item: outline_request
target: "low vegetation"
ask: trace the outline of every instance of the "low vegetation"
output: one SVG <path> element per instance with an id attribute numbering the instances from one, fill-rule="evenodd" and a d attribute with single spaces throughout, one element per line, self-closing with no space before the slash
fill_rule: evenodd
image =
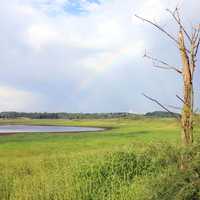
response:
<path id="1" fill-rule="evenodd" d="M 100 119 L 123 118 L 136 119 L 141 118 L 145 116 L 150 117 L 166 117 L 179 116 L 179 114 L 175 113 L 170 113 L 162 111 L 156 111 L 154 112 L 149 112 L 144 115 L 142 114 L 136 114 L 124 112 L 112 113 L 40 113 L 34 112 L 36 113 L 15 112 L 0 112 L 0 119 L 15 119 L 20 118 L 39 119 L 69 119 L 69 120 L 73 119 L 77 120 L 78 119 Z"/>
<path id="2" fill-rule="evenodd" d="M 30 134 L 18 134 L 4 137 L 0 137 L 0 199 L 5 200 L 116 200 L 183 200 L 200 199 L 200 146 L 198 141 L 187 150 L 182 148 L 179 144 L 179 127 L 177 122 L 171 118 L 153 119 L 145 118 L 141 120 L 121 119 L 73 121 L 61 120 L 30 120 L 26 119 L 10 120 L 1 120 L 0 124 L 37 124 L 92 126 L 112 128 L 105 131 L 106 132 L 55 134 L 40 133 Z M 184 154 L 188 158 L 187 165 L 187 169 L 183 171 L 180 170 L 180 154 Z M 194 132 L 199 132 L 197 128 Z"/>

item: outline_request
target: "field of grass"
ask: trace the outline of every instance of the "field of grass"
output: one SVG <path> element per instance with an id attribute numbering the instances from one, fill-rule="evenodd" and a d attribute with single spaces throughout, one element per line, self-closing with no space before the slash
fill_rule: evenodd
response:
<path id="1" fill-rule="evenodd" d="M 107 130 L 103 132 L 77 133 L 62 133 L 54 134 L 50 133 L 18 134 L 4 137 L 0 137 L 0 157 L 8 157 L 17 156 L 24 157 L 37 155 L 48 155 L 60 153 L 64 153 L 68 155 L 73 153 L 96 152 L 108 151 L 130 145 L 142 142 L 142 144 L 151 142 L 155 140 L 163 140 L 177 141 L 179 138 L 179 128 L 177 122 L 172 119 L 147 119 L 137 120 L 121 119 L 99 120 L 76 121 L 58 120 L 25 120 L 1 120 L 0 124 L 14 124 L 49 125 L 83 126 L 103 127 L 112 128 L 111 130 Z"/>
<path id="2" fill-rule="evenodd" d="M 144 180 L 148 172 L 151 177 L 153 173 L 159 173 L 152 168 L 158 165 L 156 159 L 160 161 L 160 157 L 150 158 L 149 153 L 154 155 L 160 151 L 167 141 L 173 146 L 179 145 L 179 124 L 173 119 L 145 119 L 117 119 L 76 121 L 58 120 L 30 120 L 26 119 L 12 120 L 1 120 L 0 124 L 60 125 L 73 126 L 88 126 L 109 128 L 102 132 L 78 133 L 50 133 L 18 134 L 0 137 L 0 200 L 84 200 L 114 200 L 137 199 L 140 194 L 135 190 L 139 187 L 140 179 Z M 168 147 L 167 155 L 162 155 L 167 159 L 169 152 L 173 151 L 173 147 Z M 155 143 L 159 143 L 158 150 L 150 146 Z M 133 177 L 140 177 L 136 179 Z"/>

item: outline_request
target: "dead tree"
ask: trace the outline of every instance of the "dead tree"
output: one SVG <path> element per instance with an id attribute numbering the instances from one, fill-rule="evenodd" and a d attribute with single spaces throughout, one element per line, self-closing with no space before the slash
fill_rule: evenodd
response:
<path id="1" fill-rule="evenodd" d="M 186 29 L 182 22 L 179 12 L 179 10 L 177 7 L 174 11 L 168 9 L 167 11 L 173 19 L 174 19 L 179 30 L 176 37 L 174 36 L 167 31 L 161 26 L 154 22 L 136 15 L 135 16 L 141 20 L 152 25 L 154 27 L 159 30 L 166 35 L 169 39 L 173 41 L 177 47 L 181 58 L 182 67 L 175 67 L 162 60 L 155 58 L 150 56 L 145 53 L 145 57 L 152 60 L 154 63 L 154 67 L 156 67 L 164 69 L 173 70 L 177 73 L 182 76 L 183 84 L 183 98 L 176 95 L 178 99 L 182 101 L 183 107 L 182 105 L 181 120 L 181 129 L 182 127 L 181 135 L 182 143 L 185 145 L 189 145 L 193 143 L 193 117 L 194 97 L 193 80 L 196 67 L 197 55 L 200 43 L 200 23 L 198 26 L 192 27 L 192 33 L 190 34 Z"/>

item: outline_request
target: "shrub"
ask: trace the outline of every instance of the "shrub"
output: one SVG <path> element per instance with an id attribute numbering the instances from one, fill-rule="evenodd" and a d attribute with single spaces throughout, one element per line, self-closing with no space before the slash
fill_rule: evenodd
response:
<path id="1" fill-rule="evenodd" d="M 133 190 L 135 195 L 135 199 L 146 200 L 199 200 L 200 198 L 200 149 L 199 143 L 197 143 L 188 149 L 179 149 L 179 154 L 182 154 L 186 158 L 188 158 L 185 163 L 186 167 L 184 170 L 180 170 L 178 160 L 177 161 L 177 165 L 173 165 L 169 164 L 169 166 L 155 176 L 150 175 L 143 179 L 140 179 L 133 184 Z"/>
<path id="2" fill-rule="evenodd" d="M 76 185 L 74 192 L 76 199 L 85 200 L 120 199 L 120 198 L 124 199 L 128 197 L 128 193 L 133 195 L 134 189 L 132 192 L 131 186 L 138 177 L 148 177 L 155 176 L 163 171 L 168 167 L 172 165 L 177 166 L 178 155 L 178 151 L 173 150 L 176 149 L 172 146 L 161 144 L 163 145 L 157 145 L 149 146 L 145 151 L 138 153 L 133 152 L 135 151 L 123 152 L 115 152 L 107 155 L 97 163 L 91 163 L 86 161 L 81 167 L 80 165 L 73 175 L 74 181 L 74 185 Z"/>

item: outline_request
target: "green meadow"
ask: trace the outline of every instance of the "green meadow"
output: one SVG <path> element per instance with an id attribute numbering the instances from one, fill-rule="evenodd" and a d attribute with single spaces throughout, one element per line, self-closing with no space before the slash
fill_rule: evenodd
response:
<path id="1" fill-rule="evenodd" d="M 36 133 L 32 134 L 28 133 L 24 134 L 18 134 L 4 137 L 0 137 L 0 150 L 1 157 L 8 157 L 17 156 L 24 157 L 36 155 L 51 155 L 63 153 L 67 155 L 78 153 L 96 152 L 100 153 L 103 151 L 108 151 L 119 148 L 137 144 L 150 143 L 154 141 L 168 141 L 174 142 L 179 139 L 179 130 L 178 123 L 172 119 L 135 119 L 137 120 L 123 119 L 96 120 L 78 121 L 56 120 L 25 120 L 1 120 L 0 124 L 18 124 L 41 125 L 55 125 L 78 126 L 103 127 L 109 129 L 102 132 L 76 133 L 59 133 L 55 134 L 51 133 Z"/>
<path id="2" fill-rule="evenodd" d="M 9 120 L 1 120 L 0 124 L 58 125 L 77 126 L 105 127 L 105 131 L 100 132 L 68 133 L 27 133 L 4 136 L 0 136 L 0 200 L 104 200 L 127 200 L 131 199 L 135 200 L 160 199 L 191 199 L 190 195 L 196 195 L 194 199 L 200 196 L 199 188 L 200 181 L 195 182 L 197 185 L 189 187 L 186 180 L 190 173 L 185 171 L 182 175 L 179 169 L 179 154 L 183 151 L 179 145 L 180 139 L 180 127 L 176 120 L 169 118 L 142 118 L 140 119 L 117 119 L 95 120 L 31 120 L 27 119 Z M 189 151 L 194 157 L 195 163 L 191 162 L 190 171 L 195 167 L 200 160 L 196 151 Z M 192 148 L 200 150 L 198 144 Z M 187 189 L 180 193 L 185 186 Z"/>

